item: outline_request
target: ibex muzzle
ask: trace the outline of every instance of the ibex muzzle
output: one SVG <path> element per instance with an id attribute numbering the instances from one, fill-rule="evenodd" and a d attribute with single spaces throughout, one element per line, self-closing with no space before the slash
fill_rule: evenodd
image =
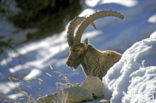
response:
<path id="1" fill-rule="evenodd" d="M 69 67 L 71 67 L 75 69 L 82 63 L 86 50 L 87 50 L 85 46 L 87 46 L 83 43 L 80 43 L 80 44 L 73 46 L 72 45 L 69 49 L 69 55 L 68 59 L 66 63 Z"/>
<path id="2" fill-rule="evenodd" d="M 114 16 L 121 19 L 125 18 L 119 13 L 111 11 L 100 11 L 86 18 L 82 17 L 77 17 L 74 19 L 72 21 L 69 26 L 68 31 L 67 37 L 69 48 L 69 56 L 66 64 L 70 67 L 74 68 L 75 69 L 81 64 L 83 68 L 86 75 L 90 75 L 99 77 L 101 80 L 106 73 L 109 68 L 121 58 L 121 54 L 117 52 L 109 50 L 107 51 L 102 51 L 95 49 L 92 45 L 88 44 L 88 39 L 85 40 L 85 42 L 81 42 L 81 38 L 83 33 L 89 24 L 92 24 L 95 28 L 95 26 L 93 23 L 96 19 L 107 16 Z M 80 23 L 80 25 L 76 33 L 75 39 L 74 36 L 74 32 L 75 28 L 79 25 Z"/>

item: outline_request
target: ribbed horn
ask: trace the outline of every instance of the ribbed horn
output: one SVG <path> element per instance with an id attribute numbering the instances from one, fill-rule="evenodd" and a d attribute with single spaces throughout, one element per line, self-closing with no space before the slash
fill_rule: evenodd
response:
<path id="1" fill-rule="evenodd" d="M 74 42 L 74 34 L 75 28 L 86 18 L 82 17 L 75 17 L 71 22 L 68 28 L 67 35 L 67 39 L 69 46 L 72 46 Z"/>
<path id="2" fill-rule="evenodd" d="M 111 16 L 117 17 L 121 19 L 124 19 L 124 16 L 121 14 L 117 12 L 111 11 L 99 11 L 101 12 L 97 12 L 91 15 L 84 20 L 81 24 L 76 33 L 76 38 L 75 36 L 74 44 L 76 44 L 80 43 L 82 35 L 85 30 L 88 26 L 88 25 L 92 23 L 96 20 L 102 17 Z"/>

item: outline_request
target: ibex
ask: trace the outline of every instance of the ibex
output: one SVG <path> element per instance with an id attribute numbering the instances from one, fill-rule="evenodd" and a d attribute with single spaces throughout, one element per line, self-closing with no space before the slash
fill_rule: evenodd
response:
<path id="1" fill-rule="evenodd" d="M 120 60 L 121 56 L 121 54 L 115 51 L 110 50 L 102 51 L 96 49 L 91 45 L 88 43 L 88 39 L 87 39 L 83 42 L 81 42 L 81 38 L 83 33 L 88 26 L 90 24 L 91 24 L 95 27 L 96 26 L 92 23 L 99 18 L 109 16 L 114 16 L 119 18 L 122 19 L 125 17 L 119 13 L 111 11 L 101 11 L 93 14 L 86 18 L 84 17 L 77 17 L 71 21 L 71 22 L 68 28 L 67 35 L 67 39 L 69 47 L 69 55 L 68 59 L 66 63 L 69 67 L 73 67 L 75 69 L 81 64 L 82 67 L 86 75 L 96 76 L 102 79 L 102 77 L 106 74 L 108 69 L 112 66 L 118 61 Z M 74 39 L 74 34 L 75 28 L 79 25 L 80 23 L 80 25 L 76 33 L 75 37 Z"/>

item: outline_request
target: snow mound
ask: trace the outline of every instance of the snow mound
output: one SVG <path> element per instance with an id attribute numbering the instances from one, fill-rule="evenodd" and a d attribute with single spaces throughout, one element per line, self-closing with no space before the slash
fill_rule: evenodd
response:
<path id="1" fill-rule="evenodd" d="M 110 98 L 111 103 L 156 103 L 156 32 L 152 33 L 154 34 L 151 34 L 150 38 L 145 39 L 141 41 L 137 42 L 127 50 L 126 50 L 121 59 L 118 63 L 117 63 L 111 68 L 103 79 L 103 80 L 108 88 L 108 93 L 112 94 L 112 96 L 110 95 L 107 97 Z"/>

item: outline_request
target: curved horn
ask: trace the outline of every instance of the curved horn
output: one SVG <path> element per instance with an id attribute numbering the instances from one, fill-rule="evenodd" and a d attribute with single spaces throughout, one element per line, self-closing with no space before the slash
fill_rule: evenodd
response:
<path id="1" fill-rule="evenodd" d="M 111 11 L 99 11 L 101 12 L 97 12 L 92 15 L 91 15 L 84 20 L 81 24 L 76 33 L 75 42 L 74 40 L 75 44 L 76 44 L 80 43 L 81 39 L 83 33 L 90 23 L 94 23 L 92 22 L 102 17 L 111 16 L 117 17 L 121 19 L 124 19 L 124 16 L 117 12 Z"/>
<path id="2" fill-rule="evenodd" d="M 72 46 L 74 42 L 74 34 L 75 28 L 86 18 L 82 17 L 77 17 L 73 19 L 70 24 L 68 28 L 67 35 L 67 39 L 69 46 Z"/>

